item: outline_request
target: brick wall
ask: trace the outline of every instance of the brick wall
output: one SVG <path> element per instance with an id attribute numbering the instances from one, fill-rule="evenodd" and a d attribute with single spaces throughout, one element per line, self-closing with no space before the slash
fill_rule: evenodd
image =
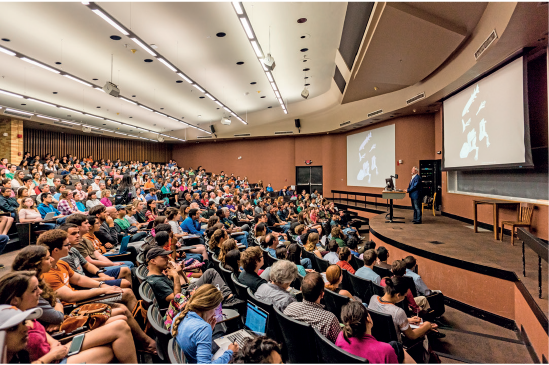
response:
<path id="1" fill-rule="evenodd" d="M 9 162 L 12 163 L 19 164 L 22 159 L 23 147 L 23 138 L 17 138 L 17 134 L 23 135 L 23 122 L 24 121 L 5 117 L 0 119 L 0 158 L 8 158 Z M 3 135 L 7 132 L 7 136 Z"/>

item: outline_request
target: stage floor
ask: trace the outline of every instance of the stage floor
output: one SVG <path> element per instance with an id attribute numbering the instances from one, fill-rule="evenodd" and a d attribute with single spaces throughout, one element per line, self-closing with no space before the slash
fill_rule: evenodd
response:
<path id="1" fill-rule="evenodd" d="M 542 298 L 538 298 L 538 256 L 530 249 L 525 247 L 526 267 L 526 278 L 522 274 L 522 242 L 515 238 L 515 245 L 511 247 L 510 236 L 504 236 L 504 242 L 494 240 L 493 232 L 479 228 L 479 233 L 474 233 L 473 226 L 457 220 L 438 215 L 434 217 L 431 211 L 425 212 L 422 224 L 412 224 L 413 210 L 394 210 L 394 216 L 405 217 L 405 224 L 395 224 L 385 223 L 385 213 L 369 218 L 369 224 L 371 229 L 380 234 L 395 241 L 437 254 L 485 266 L 515 272 L 543 312 L 547 317 L 549 311 L 548 298 L 548 264 L 542 260 Z M 443 242 L 440 244 L 434 244 L 429 241 Z"/>

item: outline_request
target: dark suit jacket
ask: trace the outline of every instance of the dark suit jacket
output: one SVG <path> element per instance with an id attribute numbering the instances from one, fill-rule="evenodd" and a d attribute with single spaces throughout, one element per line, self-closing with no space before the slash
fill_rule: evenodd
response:
<path id="1" fill-rule="evenodd" d="M 407 190 L 411 199 L 418 200 L 422 198 L 422 183 L 420 175 L 418 173 L 410 182 L 409 186 Z"/>

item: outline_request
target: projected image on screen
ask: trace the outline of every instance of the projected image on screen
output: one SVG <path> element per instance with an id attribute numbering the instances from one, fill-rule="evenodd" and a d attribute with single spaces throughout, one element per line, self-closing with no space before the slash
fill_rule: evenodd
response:
<path id="1" fill-rule="evenodd" d="M 395 129 L 394 125 L 388 126 L 352 135 L 347 137 L 347 184 L 351 186 L 385 187 L 385 178 L 395 174 Z"/>
<path id="2" fill-rule="evenodd" d="M 459 93 L 444 101 L 443 105 L 444 123 L 444 168 L 461 167 L 483 167 L 493 165 L 502 165 L 526 163 L 528 159 L 528 150 L 525 146 L 525 127 L 523 87 L 523 61 L 521 57 L 501 69 L 482 79 Z"/>

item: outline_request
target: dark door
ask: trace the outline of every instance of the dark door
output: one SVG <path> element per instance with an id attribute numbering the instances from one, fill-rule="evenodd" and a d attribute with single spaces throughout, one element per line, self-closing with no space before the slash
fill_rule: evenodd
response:
<path id="1" fill-rule="evenodd" d="M 316 190 L 321 194 L 323 194 L 323 177 L 322 166 L 300 166 L 296 168 L 296 190 L 299 194 L 304 190 L 309 194 Z"/>

